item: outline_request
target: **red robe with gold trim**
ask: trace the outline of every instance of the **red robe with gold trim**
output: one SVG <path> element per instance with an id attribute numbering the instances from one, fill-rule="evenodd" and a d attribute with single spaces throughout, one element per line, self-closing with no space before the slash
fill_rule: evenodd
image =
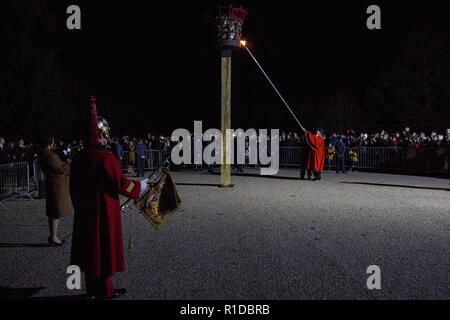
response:
<path id="1" fill-rule="evenodd" d="M 118 162 L 113 154 L 99 147 L 83 151 L 75 157 L 72 163 L 70 181 L 70 191 L 73 205 L 75 209 L 71 256 L 71 264 L 79 266 L 88 276 L 97 277 L 105 277 L 113 275 L 117 272 L 125 272 L 125 266 L 122 233 L 121 213 L 119 199 L 119 194 L 135 199 L 139 197 L 141 185 L 139 181 L 131 181 L 125 178 Z"/>
<path id="2" fill-rule="evenodd" d="M 312 134 L 308 132 L 305 132 L 306 140 L 312 151 L 309 152 L 308 161 L 308 170 L 318 172 L 322 172 L 324 163 L 325 153 L 325 145 L 324 140 L 321 136 Z"/>

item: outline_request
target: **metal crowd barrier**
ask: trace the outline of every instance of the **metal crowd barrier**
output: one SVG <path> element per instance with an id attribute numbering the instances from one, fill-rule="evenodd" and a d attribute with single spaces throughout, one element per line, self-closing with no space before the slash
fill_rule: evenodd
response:
<path id="1" fill-rule="evenodd" d="M 8 164 L 0 165 L 0 206 L 6 209 L 8 209 L 4 202 L 11 199 L 21 197 L 26 197 L 33 200 L 33 198 L 30 194 L 30 175 L 29 164 L 26 162 L 19 162 L 17 163 L 12 163 Z"/>
<path id="2" fill-rule="evenodd" d="M 33 174 L 34 180 L 37 184 L 38 181 L 41 181 L 41 174 L 42 174 L 39 163 L 39 160 L 34 160 L 33 163 Z"/>
<path id="3" fill-rule="evenodd" d="M 156 150 L 150 149 L 146 151 L 145 163 L 144 170 L 153 170 L 157 168 L 162 164 L 164 151 L 160 150 Z M 124 151 L 122 161 L 119 161 L 123 170 L 126 171 L 130 166 L 135 169 L 136 167 L 136 162 L 137 156 L 134 152 L 134 159 L 131 155 L 129 151 Z"/>
<path id="4" fill-rule="evenodd" d="M 402 148 L 392 147 L 356 147 L 351 149 L 352 151 L 356 152 L 358 158 L 358 162 L 354 163 L 352 167 L 363 169 L 397 169 L 401 168 L 401 164 Z M 352 161 L 347 156 L 346 162 Z"/>
<path id="5" fill-rule="evenodd" d="M 382 170 L 391 170 L 409 172 L 436 173 L 449 173 L 449 165 L 450 159 L 448 147 L 429 147 L 417 148 L 413 147 L 409 148 L 397 147 L 356 147 L 346 150 L 345 161 L 346 168 Z M 301 147 L 280 147 L 280 167 L 296 167 L 300 166 L 300 161 Z M 330 164 L 325 156 L 324 169 L 336 168 L 337 162 L 336 154 Z M 347 152 L 351 150 L 357 154 L 358 161 L 354 162 Z"/>
<path id="6" fill-rule="evenodd" d="M 389 148 L 367 147 L 357 147 L 346 150 L 345 161 L 346 168 L 350 165 L 355 168 L 368 169 L 384 168 L 389 169 L 397 168 L 400 164 L 401 148 Z M 296 167 L 300 166 L 300 156 L 303 151 L 301 147 L 280 147 L 280 166 L 289 167 Z M 324 167 L 327 168 L 336 168 L 337 164 L 337 157 L 335 154 L 330 165 L 327 156 L 325 156 Z M 350 150 L 357 153 L 358 158 L 358 162 L 353 162 L 351 158 L 348 154 Z"/>
<path id="7" fill-rule="evenodd" d="M 279 147 L 279 160 L 280 166 L 285 167 L 289 167 L 300 166 L 300 156 L 302 151 L 302 147 Z"/>
<path id="8" fill-rule="evenodd" d="M 39 163 L 39 159 L 38 161 L 37 159 L 33 161 L 33 178 L 29 180 L 32 180 L 32 183 L 30 183 L 30 188 L 33 190 L 38 189 L 38 185 L 41 180 L 45 179 L 45 176 L 43 172 L 42 173 Z"/>
<path id="9" fill-rule="evenodd" d="M 401 168 L 401 148 L 393 147 L 354 147 L 346 150 L 344 162 L 347 171 L 352 168 L 359 169 L 397 169 Z M 324 167 L 329 169 L 337 167 L 338 158 L 335 154 L 330 166 L 326 156 Z M 349 155 L 349 151 L 352 151 L 356 153 L 358 161 L 353 161 L 353 158 Z"/>
<path id="10" fill-rule="evenodd" d="M 412 172 L 439 173 L 448 173 L 449 161 L 449 150 L 445 147 L 435 148 L 427 147 L 423 148 L 383 147 L 369 147 L 360 146 L 349 149 L 346 149 L 345 162 L 346 169 L 354 168 L 356 169 L 389 170 Z M 279 149 L 279 163 L 281 168 L 286 167 L 300 167 L 302 148 L 298 146 L 281 146 Z M 147 150 L 145 162 L 145 170 L 151 170 L 159 167 L 166 155 L 163 150 Z M 129 165 L 136 169 L 136 163 L 132 161 L 129 152 L 123 152 L 122 169 L 126 171 Z M 330 166 L 325 156 L 324 169 L 335 169 L 337 164 L 337 158 L 335 155 Z M 347 152 L 351 150 L 357 154 L 358 161 L 354 162 Z"/>

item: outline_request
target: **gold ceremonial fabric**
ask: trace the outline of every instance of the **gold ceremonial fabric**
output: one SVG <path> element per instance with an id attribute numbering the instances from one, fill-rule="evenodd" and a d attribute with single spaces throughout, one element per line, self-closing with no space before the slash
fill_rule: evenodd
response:
<path id="1" fill-rule="evenodd" d="M 177 191 L 176 186 L 169 171 L 165 170 L 163 174 L 159 180 L 151 185 L 148 189 L 135 203 L 137 208 L 155 228 L 159 229 L 169 216 L 179 208 L 182 201 Z"/>

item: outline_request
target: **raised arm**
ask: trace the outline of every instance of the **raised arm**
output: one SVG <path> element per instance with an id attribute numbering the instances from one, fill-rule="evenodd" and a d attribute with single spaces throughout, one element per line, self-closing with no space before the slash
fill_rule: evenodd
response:
<path id="1" fill-rule="evenodd" d="M 47 167 L 48 172 L 45 173 L 48 175 L 63 175 L 67 174 L 70 169 L 70 165 L 71 161 L 68 157 L 65 164 L 63 164 L 63 163 L 59 157 L 55 154 L 51 154 L 47 159 L 46 165 Z"/>
<path id="2" fill-rule="evenodd" d="M 305 138 L 307 143 L 310 148 L 314 151 L 318 148 L 317 147 L 314 143 L 312 138 L 311 140 L 312 134 L 310 132 L 305 129 L 303 130 L 305 133 Z"/>

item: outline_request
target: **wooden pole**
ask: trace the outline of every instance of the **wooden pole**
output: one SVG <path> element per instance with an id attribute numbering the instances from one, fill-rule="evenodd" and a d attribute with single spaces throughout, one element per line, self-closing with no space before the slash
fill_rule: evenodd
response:
<path id="1" fill-rule="evenodd" d="M 230 166 L 231 152 L 230 148 L 227 148 L 228 143 L 226 133 L 227 129 L 231 129 L 231 53 L 231 49 L 228 54 L 222 54 L 221 61 L 221 129 L 223 138 L 222 153 L 221 178 L 221 187 L 229 187 L 231 184 L 231 168 Z"/>

